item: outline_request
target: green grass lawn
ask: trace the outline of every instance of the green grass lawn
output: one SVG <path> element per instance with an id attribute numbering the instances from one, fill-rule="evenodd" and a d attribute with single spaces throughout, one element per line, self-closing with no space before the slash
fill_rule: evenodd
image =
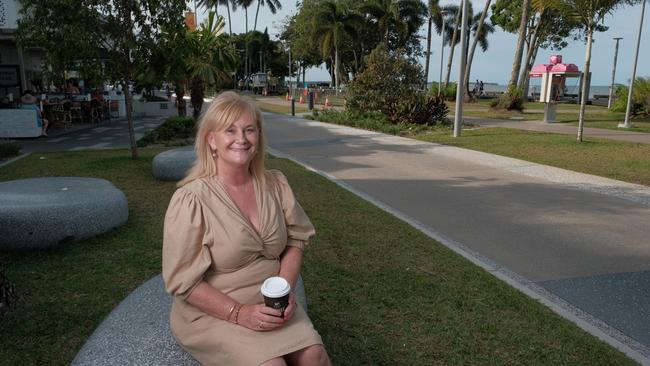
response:
<path id="1" fill-rule="evenodd" d="M 445 128 L 421 132 L 411 137 L 426 141 L 435 142 L 492 153 L 571 170 L 610 178 L 650 186 L 650 145 L 610 140 L 589 138 L 581 143 L 577 143 L 574 135 L 567 135 L 536 132 L 502 128 L 490 128 L 468 129 L 464 130 L 460 138 L 454 138 L 451 129 Z"/>
<path id="2" fill-rule="evenodd" d="M 312 320 L 323 337 L 335 365 L 425 365 L 442 364 L 483 365 L 560 364 L 619 365 L 634 364 L 628 358 L 449 250 L 410 226 L 321 177 L 286 160 L 271 158 L 268 165 L 285 172 L 298 198 L 317 228 L 317 239 L 306 252 L 303 271 Z M 21 298 L 17 307 L 0 319 L 0 365 L 67 365 L 87 338 L 109 312 L 136 287 L 160 272 L 162 220 L 175 184 L 155 180 L 151 174 L 151 159 L 163 149 L 140 149 L 141 158 L 133 162 L 128 151 L 107 151 L 35 154 L 0 169 L 0 181 L 22 178 L 50 176 L 85 176 L 109 179 L 126 193 L 129 203 L 129 221 L 122 227 L 92 239 L 71 243 L 56 249 L 19 252 L 0 252 L 0 261 L 6 265 L 8 277 L 14 282 Z"/>

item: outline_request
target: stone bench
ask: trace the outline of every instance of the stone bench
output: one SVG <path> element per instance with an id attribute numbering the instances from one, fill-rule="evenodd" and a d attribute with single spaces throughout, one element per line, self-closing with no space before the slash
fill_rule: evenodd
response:
<path id="1" fill-rule="evenodd" d="M 152 165 L 153 175 L 158 179 L 168 181 L 178 181 L 184 177 L 185 177 L 187 171 L 196 159 L 196 155 L 194 151 L 193 147 L 184 147 L 169 150 L 158 154 L 154 157 Z"/>
<path id="2" fill-rule="evenodd" d="M 70 177 L 48 177 L 0 182 L 0 249 L 27 249 L 52 247 L 69 241 L 87 238 L 109 231 L 125 223 L 128 218 L 128 203 L 124 193 L 107 180 L 94 178 Z"/>
<path id="3" fill-rule="evenodd" d="M 171 306 L 171 296 L 164 291 L 164 285 L 160 274 L 140 286 L 118 305 L 106 318 L 89 338 L 70 365 L 123 366 L 162 365 L 177 366 L 196 366 L 200 364 L 194 359 L 177 344 L 172 335 L 169 325 L 169 318 Z M 302 279 L 299 277 L 296 289 L 297 300 L 306 311 L 307 308 L 306 299 Z"/>
<path id="4" fill-rule="evenodd" d="M 0 138 L 22 138 L 37 137 L 41 136 L 42 128 L 38 126 L 37 114 L 36 110 L 10 109 L 0 109 Z"/>

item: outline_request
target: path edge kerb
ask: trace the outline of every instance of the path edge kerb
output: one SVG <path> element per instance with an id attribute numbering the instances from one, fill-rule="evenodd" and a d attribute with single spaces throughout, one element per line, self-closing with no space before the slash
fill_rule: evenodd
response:
<path id="1" fill-rule="evenodd" d="M 541 287 L 517 274 L 501 266 L 460 243 L 453 240 L 430 228 L 411 217 L 358 190 L 339 179 L 311 166 L 299 159 L 267 146 L 267 152 L 278 157 L 287 159 L 311 171 L 320 175 L 392 215 L 404 221 L 431 238 L 437 241 L 507 284 L 533 299 L 538 301 L 562 317 L 574 323 L 585 331 L 620 351 L 635 361 L 643 365 L 650 365 L 650 349 L 633 339 L 625 335 L 616 329 L 593 317 L 559 297 L 550 293 Z"/>

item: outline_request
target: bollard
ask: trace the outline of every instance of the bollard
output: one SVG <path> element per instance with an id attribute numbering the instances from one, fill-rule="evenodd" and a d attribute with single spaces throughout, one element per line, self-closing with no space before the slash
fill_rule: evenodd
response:
<path id="1" fill-rule="evenodd" d="M 291 115 L 294 116 L 295 116 L 295 100 L 293 97 L 291 100 Z"/>
<path id="2" fill-rule="evenodd" d="M 312 91 L 310 91 L 308 95 L 308 108 L 311 112 L 314 108 L 314 92 Z"/>

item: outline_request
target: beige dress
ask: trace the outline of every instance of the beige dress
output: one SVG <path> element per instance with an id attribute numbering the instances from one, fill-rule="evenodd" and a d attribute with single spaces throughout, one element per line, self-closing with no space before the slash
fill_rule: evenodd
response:
<path id="1" fill-rule="evenodd" d="M 167 291 L 174 296 L 170 319 L 171 329 L 178 343 L 204 365 L 257 365 L 273 358 L 316 344 L 322 344 L 322 340 L 303 309 L 298 307 L 293 318 L 281 328 L 267 332 L 255 331 L 211 316 L 184 301 L 194 288 L 203 280 L 239 302 L 247 304 L 263 303 L 260 288 L 264 280 L 279 273 L 280 266 L 279 257 L 287 245 L 303 249 L 315 233 L 313 226 L 296 200 L 283 174 L 278 171 L 267 171 L 266 176 L 266 188 L 262 189 L 259 181 L 254 183 L 260 226 L 259 235 L 245 218 L 215 177 L 198 179 L 178 189 L 173 195 L 165 217 L 163 255 L 163 277 Z"/>

